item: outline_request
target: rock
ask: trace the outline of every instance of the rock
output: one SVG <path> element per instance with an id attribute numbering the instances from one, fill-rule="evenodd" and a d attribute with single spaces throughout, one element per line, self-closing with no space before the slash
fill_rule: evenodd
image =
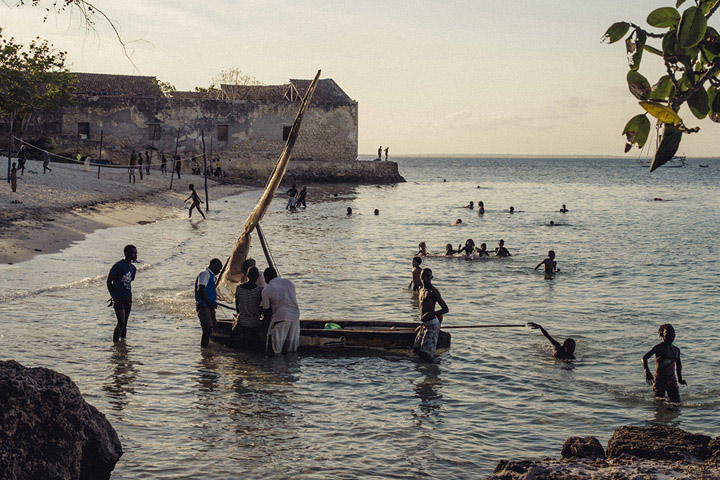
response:
<path id="1" fill-rule="evenodd" d="M 563 458 L 605 458 L 605 451 L 597 438 L 590 436 L 586 437 L 570 437 L 563 443 L 561 454 Z"/>
<path id="2" fill-rule="evenodd" d="M 122 453 L 122 447 L 116 432 L 105 416 L 94 407 L 85 402 L 78 388 L 69 377 L 45 368 L 27 368 L 14 361 L 0 361 L 0 480 L 21 480 L 30 479 L 97 480 L 108 479 Z"/>
<path id="3" fill-rule="evenodd" d="M 616 430 L 608 443 L 607 458 L 619 457 L 625 455 L 646 459 L 683 460 L 691 461 L 704 460 L 711 456 L 708 447 L 711 437 L 705 435 L 688 433 L 678 428 L 665 426 L 657 426 L 646 428 L 625 426 Z"/>

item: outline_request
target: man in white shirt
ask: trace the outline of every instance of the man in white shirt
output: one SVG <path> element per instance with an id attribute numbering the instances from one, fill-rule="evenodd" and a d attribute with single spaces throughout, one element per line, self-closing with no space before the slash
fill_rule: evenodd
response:
<path id="1" fill-rule="evenodd" d="M 270 317 L 270 324 L 267 335 L 268 343 L 268 351 L 277 354 L 296 351 L 299 343 L 300 331 L 299 317 L 300 313 L 296 297 L 295 287 L 291 281 L 278 277 L 274 268 L 270 267 L 264 270 L 264 276 L 267 286 L 263 289 L 261 306 L 265 311 L 266 318 Z"/>

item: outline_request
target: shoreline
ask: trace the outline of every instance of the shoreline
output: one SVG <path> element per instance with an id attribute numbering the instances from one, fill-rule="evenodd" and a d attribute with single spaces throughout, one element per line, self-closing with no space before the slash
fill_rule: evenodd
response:
<path id="1" fill-rule="evenodd" d="M 30 260 L 37 255 L 59 252 L 97 230 L 140 223 L 151 223 L 176 214 L 183 209 L 183 201 L 187 196 L 189 182 L 201 183 L 205 179 L 194 175 L 184 175 L 181 180 L 175 178 L 173 190 L 169 190 L 169 178 L 153 170 L 151 174 L 131 185 L 127 183 L 127 169 L 103 173 L 102 181 L 95 180 L 96 171 L 88 172 L 81 166 L 55 163 L 50 165 L 54 172 L 46 175 L 38 172 L 42 170 L 41 162 L 28 160 L 24 177 L 19 177 L 18 192 L 14 193 L 7 187 L 0 190 L 0 264 L 16 264 Z M 255 188 L 251 186 L 236 184 L 224 184 L 208 179 L 208 185 L 211 201 Z"/>

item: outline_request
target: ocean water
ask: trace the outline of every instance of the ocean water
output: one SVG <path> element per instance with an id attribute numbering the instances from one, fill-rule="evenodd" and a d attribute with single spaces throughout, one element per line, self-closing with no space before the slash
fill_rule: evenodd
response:
<path id="1" fill-rule="evenodd" d="M 719 329 L 720 259 L 720 160 L 690 158 L 690 167 L 649 172 L 627 159 L 403 158 L 398 161 L 407 183 L 394 186 L 310 186 L 307 211 L 289 214 L 280 195 L 262 223 L 281 274 L 295 282 L 303 318 L 416 321 L 419 307 L 407 289 L 411 258 L 421 240 L 436 254 L 469 238 L 492 249 L 502 237 L 513 256 L 507 259 L 472 260 L 432 257 L 424 259 L 450 309 L 444 325 L 464 325 L 539 322 L 560 341 L 569 336 L 577 341 L 576 361 L 555 361 L 549 343 L 535 329 L 519 328 L 452 330 L 453 347 L 434 364 L 424 364 L 409 356 L 320 354 L 269 358 L 236 352 L 218 345 L 202 350 L 191 290 L 195 276 L 213 257 L 226 258 L 259 191 L 212 201 L 209 221 L 187 220 L 183 211 L 157 223 L 101 230 L 57 254 L 42 255 L 22 264 L 0 266 L 0 358 L 58 370 L 72 377 L 88 401 L 105 413 L 119 434 L 125 451 L 112 476 L 117 479 L 336 478 L 484 478 L 500 459 L 558 456 L 563 441 L 570 435 L 595 435 L 604 443 L 619 426 L 663 424 L 720 436 Z M 645 380 L 640 357 L 659 341 L 656 330 L 663 322 L 675 325 L 687 386 L 680 386 L 684 402 L 679 408 L 653 399 Z M 138 246 L 139 261 L 127 342 L 113 346 L 114 314 L 106 304 L 105 276 L 128 242 Z M 533 267 L 553 248 L 562 272 L 549 279 Z M 472 201 L 485 203 L 485 216 L 461 207 Z M 265 266 L 256 240 L 251 254 Z M 570 212 L 557 213 L 564 202 Z"/>

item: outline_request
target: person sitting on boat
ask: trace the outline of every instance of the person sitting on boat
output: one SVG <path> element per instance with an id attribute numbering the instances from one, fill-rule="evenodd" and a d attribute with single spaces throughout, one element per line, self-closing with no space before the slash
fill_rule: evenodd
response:
<path id="1" fill-rule="evenodd" d="M 422 287 L 421 274 L 422 269 L 420 266 L 422 262 L 422 258 L 418 256 L 414 256 L 412 260 L 412 278 L 408 288 L 410 288 L 414 291 L 418 291 Z"/>
<path id="2" fill-rule="evenodd" d="M 198 275 L 195 282 L 195 291 L 196 309 L 202 330 L 201 347 L 207 347 L 213 327 L 217 324 L 215 311 L 217 307 L 216 277 L 220 272 L 223 266 L 222 262 L 218 258 L 213 258 L 210 263 L 209 266 Z"/>
<path id="3" fill-rule="evenodd" d="M 457 253 L 458 253 L 458 251 L 454 249 L 453 250 L 452 244 L 447 243 L 446 246 L 445 256 L 451 256 Z"/>
<path id="4" fill-rule="evenodd" d="M 425 242 L 419 242 L 418 247 L 419 251 L 413 256 L 428 256 L 431 254 L 428 250 Z"/>
<path id="5" fill-rule="evenodd" d="M 298 349 L 300 334 L 300 326 L 299 322 L 300 314 L 294 285 L 290 280 L 278 277 L 276 271 L 273 267 L 269 267 L 263 272 L 267 285 L 262 291 L 262 307 L 264 311 L 265 318 L 269 318 L 269 327 L 267 335 L 268 353 L 279 354 L 285 352 L 294 352 Z"/>
<path id="6" fill-rule="evenodd" d="M 489 253 L 487 249 L 486 243 L 481 243 L 480 248 L 476 248 L 476 252 L 479 257 L 489 257 Z"/>
<path id="7" fill-rule="evenodd" d="M 564 203 L 563 205 L 562 203 L 562 206 L 560 210 L 558 211 L 562 213 L 567 213 L 569 211 Z"/>
<path id="8" fill-rule="evenodd" d="M 256 267 L 256 260 L 252 258 L 248 258 L 242 263 L 241 268 L 245 280 L 247 280 L 248 276 L 249 269 L 252 267 Z M 265 287 L 266 285 L 263 275 L 259 275 L 259 277 L 256 282 L 257 286 Z"/>
<path id="9" fill-rule="evenodd" d="M 246 273 L 247 281 L 237 286 L 235 294 L 235 302 L 236 314 L 233 329 L 240 341 L 248 347 L 253 349 L 264 350 L 267 325 L 263 324 L 261 317 L 262 310 L 261 307 L 263 287 L 257 285 L 257 281 L 260 275 L 258 270 L 255 266 L 251 266 Z"/>
<path id="10" fill-rule="evenodd" d="M 449 312 L 447 305 L 442 298 L 440 293 L 431 283 L 433 277 L 431 268 L 422 269 L 421 278 L 423 285 L 419 295 L 420 309 L 420 320 L 422 324 L 419 328 L 414 343 L 413 351 L 422 359 L 426 361 L 432 361 L 435 356 L 438 338 L 443 315 Z M 435 309 L 436 304 L 440 306 L 440 310 Z"/>
<path id="11" fill-rule="evenodd" d="M 467 256 L 471 255 L 475 250 L 475 245 L 473 240 L 471 239 L 467 239 L 464 246 L 460 246 L 459 245 L 457 254 L 463 253 Z"/>
<path id="12" fill-rule="evenodd" d="M 498 241 L 500 242 L 499 243 L 497 248 L 496 246 L 495 253 L 497 257 L 510 257 L 511 255 L 507 248 L 504 245 L 504 240 L 502 239 Z"/>
<path id="13" fill-rule="evenodd" d="M 539 324 L 532 322 L 528 322 L 527 325 L 534 329 L 540 329 L 541 333 L 548 339 L 555 348 L 554 357 L 562 359 L 575 359 L 574 353 L 576 346 L 575 340 L 569 338 L 564 341 L 562 345 L 550 336 L 546 330 Z"/>

